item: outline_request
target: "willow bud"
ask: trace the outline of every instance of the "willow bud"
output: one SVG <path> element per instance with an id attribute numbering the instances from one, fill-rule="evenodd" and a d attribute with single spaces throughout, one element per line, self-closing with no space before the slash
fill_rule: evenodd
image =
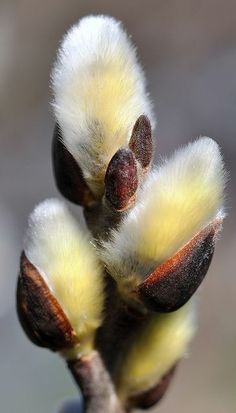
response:
<path id="1" fill-rule="evenodd" d="M 56 119 L 61 128 L 63 143 L 81 167 L 85 180 L 96 197 L 100 198 L 104 192 L 104 179 L 108 164 L 118 149 L 128 145 L 131 131 L 138 117 L 144 112 L 154 125 L 151 105 L 146 90 L 144 75 L 137 59 L 135 49 L 119 21 L 107 16 L 90 16 L 82 19 L 70 29 L 64 38 L 59 49 L 57 59 L 52 74 L 52 86 L 54 97 L 53 107 Z"/>
<path id="2" fill-rule="evenodd" d="M 131 407 L 147 408 L 157 403 L 164 394 L 173 375 L 176 365 L 182 358 L 186 352 L 196 330 L 195 313 L 194 305 L 190 302 L 174 313 L 166 314 L 153 314 L 144 326 L 137 333 L 123 355 L 122 363 L 116 374 L 116 381 L 118 393 L 126 406 Z"/>
<path id="3" fill-rule="evenodd" d="M 23 327 L 31 340 L 37 344 L 58 351 L 63 351 L 66 357 L 73 356 L 78 353 L 85 354 L 93 349 L 95 332 L 102 322 L 102 315 L 104 298 L 102 273 L 94 251 L 87 235 L 82 233 L 77 224 L 65 205 L 60 200 L 53 199 L 45 201 L 36 207 L 29 219 L 29 224 L 26 236 L 24 251 L 22 255 L 17 295 L 19 317 Z"/>
<path id="4" fill-rule="evenodd" d="M 139 162 L 144 170 L 147 169 L 151 162 L 153 153 L 153 146 L 152 139 L 151 124 L 147 116 L 141 115 L 137 120 L 134 126 L 129 144 L 130 149 L 132 150 L 136 158 Z"/>
<path id="5" fill-rule="evenodd" d="M 105 191 L 106 197 L 109 203 L 118 211 L 122 211 L 127 209 L 133 204 L 135 200 L 135 196 L 138 186 L 138 181 L 136 161 L 133 152 L 129 149 L 119 149 L 113 157 L 110 162 L 107 169 L 105 179 Z"/>
<path id="6" fill-rule="evenodd" d="M 120 292 L 129 299 L 135 298 L 137 291 L 139 298 L 157 311 L 172 311 L 178 308 L 188 300 L 200 284 L 204 277 L 210 264 L 216 239 L 224 217 L 223 205 L 225 179 L 225 175 L 223 163 L 219 148 L 215 141 L 209 138 L 201 138 L 176 152 L 172 158 L 150 174 L 139 193 L 136 205 L 124 218 L 120 226 L 115 230 L 111 232 L 110 239 L 104 242 L 101 255 L 110 274 L 116 279 Z"/>

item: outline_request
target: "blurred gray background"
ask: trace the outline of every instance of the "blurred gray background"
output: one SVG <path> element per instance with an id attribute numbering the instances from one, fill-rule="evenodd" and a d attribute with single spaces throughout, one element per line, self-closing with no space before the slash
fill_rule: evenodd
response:
<path id="1" fill-rule="evenodd" d="M 33 346 L 25 337 L 17 321 L 15 310 L 15 289 L 19 257 L 28 214 L 37 203 L 45 198 L 57 195 L 52 174 L 50 158 L 51 137 L 54 123 L 49 103 L 50 99 L 49 80 L 51 68 L 58 43 L 66 29 L 78 19 L 87 14 L 105 13 L 121 19 L 138 47 L 140 59 L 145 69 L 158 120 L 156 135 L 158 153 L 163 155 L 172 152 L 177 146 L 201 135 L 214 136 L 222 148 L 227 168 L 231 176 L 227 192 L 227 217 L 221 239 L 218 243 L 211 268 L 199 294 L 199 330 L 188 358 L 183 361 L 169 392 L 159 409 L 159 413 L 232 413 L 236 411 L 236 283 L 235 266 L 236 254 L 235 213 L 236 129 L 236 0 L 221 0 L 136 1 L 74 0 L 41 2 L 34 0 L 0 0 L 0 205 L 0 389 L 1 413 L 55 413 L 62 399 L 77 396 L 77 391 L 62 361 L 57 356 Z"/>

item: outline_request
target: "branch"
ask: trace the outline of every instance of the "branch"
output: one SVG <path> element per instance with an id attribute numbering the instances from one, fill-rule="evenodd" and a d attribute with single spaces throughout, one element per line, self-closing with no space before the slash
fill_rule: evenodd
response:
<path id="1" fill-rule="evenodd" d="M 107 372 L 99 354 L 97 351 L 94 351 L 87 356 L 84 356 L 79 359 L 68 361 L 68 366 L 76 382 L 81 389 L 84 398 L 85 406 L 85 413 L 125 413 L 116 395 L 112 382 L 108 373 Z"/>

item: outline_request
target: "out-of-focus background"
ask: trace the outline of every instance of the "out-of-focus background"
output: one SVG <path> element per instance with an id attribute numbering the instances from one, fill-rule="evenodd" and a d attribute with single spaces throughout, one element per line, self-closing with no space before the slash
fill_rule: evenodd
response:
<path id="1" fill-rule="evenodd" d="M 231 176 L 227 192 L 227 217 L 221 239 L 218 243 L 211 268 L 199 295 L 199 331 L 188 358 L 183 361 L 169 392 L 159 408 L 159 413 L 232 413 L 236 411 L 236 276 L 235 272 L 236 250 L 235 216 L 236 126 L 236 0 L 146 0 L 115 1 L 103 0 L 91 1 L 73 0 L 40 2 L 35 0 L 1 0 L 0 6 L 0 222 L 0 411 L 6 413 L 55 413 L 59 404 L 64 398 L 77 396 L 77 391 L 62 361 L 57 356 L 33 346 L 25 337 L 17 321 L 15 310 L 15 289 L 19 257 L 28 214 L 39 201 L 57 194 L 53 180 L 50 156 L 50 147 L 54 122 L 49 103 L 50 99 L 49 78 L 57 47 L 62 35 L 76 20 L 85 15 L 101 13 L 110 14 L 123 21 L 138 48 L 140 59 L 146 72 L 150 91 L 159 123 L 156 132 L 158 154 L 168 154 L 178 146 L 200 135 L 214 136 L 222 148 L 227 168 Z"/>

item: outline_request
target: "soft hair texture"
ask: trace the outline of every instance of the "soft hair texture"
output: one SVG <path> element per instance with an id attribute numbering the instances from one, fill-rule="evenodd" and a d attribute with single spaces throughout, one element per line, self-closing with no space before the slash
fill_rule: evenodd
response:
<path id="1" fill-rule="evenodd" d="M 124 283 L 129 279 L 139 281 L 160 264 L 172 256 L 181 247 L 218 215 L 222 219 L 224 215 L 222 208 L 225 175 L 222 157 L 217 143 L 212 139 L 203 137 L 176 151 L 172 157 L 151 173 L 139 195 L 139 199 L 136 206 L 124 219 L 119 229 L 112 232 L 109 242 L 104 242 L 101 254 L 108 271 L 118 280 L 123 278 Z"/>
<path id="2" fill-rule="evenodd" d="M 26 235 L 24 250 L 27 257 L 30 261 L 38 270 L 70 321 L 80 340 L 86 340 L 88 336 L 92 335 L 95 329 L 100 326 L 102 320 L 103 300 L 103 283 L 102 274 L 95 254 L 87 236 L 78 228 L 78 224 L 69 211 L 64 203 L 56 199 L 48 199 L 37 206 L 29 217 L 28 229 Z"/>
<path id="3" fill-rule="evenodd" d="M 136 56 L 136 51 L 120 22 L 109 16 L 89 16 L 82 19 L 71 28 L 65 36 L 59 49 L 57 59 L 52 74 L 52 85 L 54 97 L 54 102 L 53 106 L 56 119 L 61 127 L 63 142 L 81 167 L 85 178 L 94 193 L 101 194 L 103 189 L 103 182 L 106 168 L 111 158 L 120 146 L 128 144 L 134 123 L 141 114 L 146 114 L 153 121 L 151 106 L 145 90 L 145 81 L 143 73 Z"/>
<path id="4" fill-rule="evenodd" d="M 193 302 L 190 302 L 177 311 L 169 314 L 153 314 L 152 318 L 137 337 L 132 346 L 125 354 L 122 363 L 122 367 L 118 374 L 117 379 L 118 391 L 122 399 L 150 389 L 156 385 L 161 379 L 185 354 L 189 344 L 195 333 L 196 328 L 195 311 Z"/>

